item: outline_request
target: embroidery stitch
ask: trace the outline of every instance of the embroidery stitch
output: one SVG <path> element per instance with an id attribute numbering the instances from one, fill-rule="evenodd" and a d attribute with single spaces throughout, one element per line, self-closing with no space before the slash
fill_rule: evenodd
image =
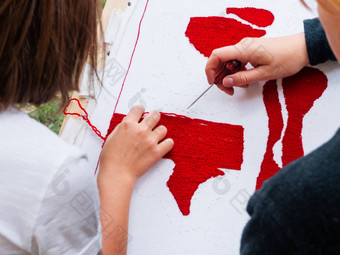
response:
<path id="1" fill-rule="evenodd" d="M 192 17 L 185 33 L 185 34 L 189 39 L 190 43 L 194 45 L 197 50 L 206 57 L 209 57 L 214 49 L 232 45 L 236 44 L 244 38 L 249 37 L 261 37 L 266 35 L 266 31 L 253 28 L 250 25 L 244 24 L 234 19 L 227 18 L 223 17 Z"/>
<path id="2" fill-rule="evenodd" d="M 264 9 L 260 9 L 251 7 L 247 7 L 243 8 L 227 8 L 226 14 L 234 14 L 246 21 L 255 25 L 259 27 L 266 27 L 272 25 L 275 19 L 274 15 L 269 11 Z"/>
<path id="3" fill-rule="evenodd" d="M 176 165 L 167 183 L 170 191 L 173 195 L 183 215 L 189 215 L 191 200 L 199 185 L 211 178 L 224 175 L 224 171 L 218 170 L 221 168 L 237 170 L 241 170 L 241 166 L 243 162 L 244 138 L 244 130 L 242 126 L 237 126 L 228 124 L 218 123 L 197 119 L 192 119 L 185 116 L 163 113 L 159 125 L 163 125 L 167 127 L 168 131 L 167 137 L 171 137 L 175 141 L 175 146 L 172 151 L 164 157 L 174 161 Z M 109 133 L 121 122 L 125 115 L 116 113 L 110 124 Z"/>
<path id="4" fill-rule="evenodd" d="M 320 98 L 327 87 L 328 80 L 326 75 L 316 68 L 306 67 L 296 75 L 283 79 L 283 89 L 288 115 L 287 127 L 284 134 L 282 142 L 282 164 L 285 166 L 300 157 L 304 156 L 304 152 L 302 140 L 303 117 L 309 112 L 313 106 L 315 101 Z M 267 149 L 261 167 L 261 171 L 257 179 L 257 183 L 256 188 L 259 189 L 265 180 L 271 177 L 281 169 L 274 160 L 273 148 L 275 144 L 281 137 L 283 129 L 283 124 L 282 111 L 278 96 L 276 81 L 270 81 L 265 84 L 263 92 L 264 101 L 269 119 L 269 135 L 267 145 Z"/>

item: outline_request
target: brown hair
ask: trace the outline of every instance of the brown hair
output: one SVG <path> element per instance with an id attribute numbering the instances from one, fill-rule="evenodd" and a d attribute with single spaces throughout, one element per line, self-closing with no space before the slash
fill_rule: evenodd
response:
<path id="1" fill-rule="evenodd" d="M 340 0 L 317 0 L 317 1 L 319 5 L 330 13 L 338 15 L 340 15 Z"/>
<path id="2" fill-rule="evenodd" d="M 317 1 L 319 5 L 330 13 L 336 14 L 339 15 L 340 13 L 340 0 L 317 0 Z M 311 9 L 306 3 L 305 0 L 300 0 L 302 3 L 306 8 Z"/>
<path id="3" fill-rule="evenodd" d="M 94 68 L 97 64 L 97 26 L 101 11 L 101 4 L 96 0 L 7 0 L 3 0 L 0 7 L 0 112 L 13 105 L 30 103 L 39 105 L 53 99 L 59 92 L 64 105 L 68 100 L 70 91 L 78 89 L 78 82 L 80 78 L 83 66 L 87 59 Z"/>

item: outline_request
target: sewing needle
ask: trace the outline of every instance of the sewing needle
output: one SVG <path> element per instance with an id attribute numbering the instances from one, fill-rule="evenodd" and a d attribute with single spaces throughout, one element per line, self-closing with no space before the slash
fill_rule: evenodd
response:
<path id="1" fill-rule="evenodd" d="M 236 60 L 231 60 L 233 61 L 229 61 L 223 64 L 223 67 L 221 71 L 216 75 L 215 80 L 213 85 L 212 85 L 201 94 L 187 109 L 187 110 L 191 107 L 204 95 L 215 85 L 220 84 L 222 84 L 224 77 L 228 75 L 233 74 L 241 70 L 242 68 L 242 64 L 240 61 Z"/>
<path id="2" fill-rule="evenodd" d="M 192 106 L 203 96 L 216 84 L 214 84 L 212 85 L 207 89 L 193 102 L 187 109 L 187 111 L 190 107 L 191 109 L 191 105 Z"/>

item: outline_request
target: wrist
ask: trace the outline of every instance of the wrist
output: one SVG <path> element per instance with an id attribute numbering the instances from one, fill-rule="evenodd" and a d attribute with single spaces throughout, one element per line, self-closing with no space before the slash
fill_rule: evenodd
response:
<path id="1" fill-rule="evenodd" d="M 299 38 L 301 47 L 302 48 L 298 51 L 301 52 L 302 56 L 301 56 L 303 63 L 304 66 L 306 66 L 310 64 L 309 58 L 308 55 L 307 46 L 306 42 L 305 33 L 301 33 L 297 35 Z"/>
<path id="2" fill-rule="evenodd" d="M 125 185 L 127 187 L 134 187 L 135 184 L 137 180 L 137 176 L 131 174 L 132 171 L 122 166 L 100 166 L 98 177 L 98 182 L 104 183 L 108 183 L 110 185 L 114 184 L 112 183 L 117 183 Z"/>

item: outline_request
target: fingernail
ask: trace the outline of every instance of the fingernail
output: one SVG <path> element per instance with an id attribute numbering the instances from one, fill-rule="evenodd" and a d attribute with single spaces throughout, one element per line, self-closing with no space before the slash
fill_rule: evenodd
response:
<path id="1" fill-rule="evenodd" d="M 234 84 L 234 79 L 232 78 L 227 78 L 223 80 L 223 86 L 227 87 L 231 87 L 234 86 L 235 82 Z"/>

